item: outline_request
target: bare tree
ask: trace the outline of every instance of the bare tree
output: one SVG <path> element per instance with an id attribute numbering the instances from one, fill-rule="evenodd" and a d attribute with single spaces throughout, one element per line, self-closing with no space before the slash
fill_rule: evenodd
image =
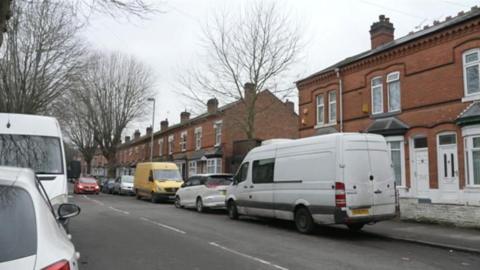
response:
<path id="1" fill-rule="evenodd" d="M 74 9 L 70 6 L 48 1 L 26 1 L 18 0 L 12 3 L 12 9 L 16 15 L 9 21 L 9 30 L 6 36 L 5 45 L 0 52 L 0 111 L 35 114 L 48 114 L 54 101 L 69 90 L 72 85 L 72 79 L 82 70 L 79 61 L 84 52 L 84 47 L 76 35 L 81 26 L 77 22 Z"/>
<path id="2" fill-rule="evenodd" d="M 73 2 L 79 6 L 83 10 L 87 10 L 87 12 L 99 13 L 103 14 L 107 14 L 113 17 L 117 16 L 119 12 L 123 15 L 127 16 L 131 15 L 142 18 L 145 18 L 146 15 L 151 14 L 157 11 L 152 1 L 138 0 L 73 0 Z"/>
<path id="3" fill-rule="evenodd" d="M 10 18 L 11 14 L 10 5 L 11 4 L 11 0 L 0 0 L 0 46 L 2 45 L 3 41 L 3 33 L 7 31 L 6 25 L 6 21 Z"/>
<path id="4" fill-rule="evenodd" d="M 282 82 L 289 69 L 298 59 L 298 53 L 301 46 L 299 30 L 286 15 L 281 13 L 275 3 L 262 1 L 248 6 L 236 16 L 224 13 L 214 17 L 213 22 L 207 25 L 205 33 L 207 56 L 205 60 L 206 65 L 190 71 L 179 79 L 183 94 L 195 103 L 201 103 L 213 96 L 218 98 L 222 102 L 239 100 L 245 105 L 245 113 L 238 121 L 246 135 L 250 139 L 255 137 L 255 117 L 259 111 L 256 107 L 257 98 L 260 92 L 267 88 L 282 99 L 293 92 L 292 82 L 288 82 L 289 87 L 283 87 Z M 246 98 L 243 85 L 248 85 L 251 90 Z"/>
<path id="5" fill-rule="evenodd" d="M 150 106 L 146 106 L 147 98 L 152 96 L 153 78 L 151 70 L 133 57 L 115 53 L 106 54 L 96 53 L 88 59 L 87 68 L 80 78 L 81 84 L 79 89 L 75 90 L 76 100 L 85 108 L 82 116 L 90 129 L 95 130 L 94 138 L 104 156 L 108 160 L 109 170 L 109 175 L 113 176 L 116 163 L 117 146 L 121 141 L 121 135 L 129 123 L 144 116 Z"/>

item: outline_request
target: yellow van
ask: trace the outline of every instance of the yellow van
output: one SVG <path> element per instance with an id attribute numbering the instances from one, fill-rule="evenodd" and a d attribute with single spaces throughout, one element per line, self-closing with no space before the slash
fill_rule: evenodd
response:
<path id="1" fill-rule="evenodd" d="M 146 163 L 138 163 L 136 168 L 134 180 L 134 190 L 135 190 L 137 199 L 146 198 L 150 199 L 154 204 L 161 200 L 174 200 L 176 191 L 178 190 L 183 183 L 181 175 L 175 163 L 161 162 L 148 162 Z"/>

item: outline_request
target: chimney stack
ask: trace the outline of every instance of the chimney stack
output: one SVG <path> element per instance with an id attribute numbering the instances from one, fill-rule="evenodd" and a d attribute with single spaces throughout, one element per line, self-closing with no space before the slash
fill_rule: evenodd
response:
<path id="1" fill-rule="evenodd" d="M 208 113 L 215 113 L 217 111 L 218 107 L 218 100 L 216 98 L 212 98 L 207 101 L 207 109 Z"/>
<path id="2" fill-rule="evenodd" d="M 134 139 L 136 139 L 140 138 L 141 133 L 140 132 L 138 129 L 136 131 L 135 129 L 134 135 Z"/>
<path id="3" fill-rule="evenodd" d="M 180 115 L 181 123 L 183 123 L 189 120 L 190 118 L 190 113 L 186 111 L 182 111 Z"/>
<path id="4" fill-rule="evenodd" d="M 125 136 L 125 140 L 124 138 L 125 143 L 130 141 L 130 136 Z"/>
<path id="5" fill-rule="evenodd" d="M 147 135 L 151 135 L 152 131 L 153 131 L 152 127 L 147 127 L 146 129 L 146 133 Z"/>
<path id="6" fill-rule="evenodd" d="M 291 101 L 288 100 L 288 98 L 285 102 L 286 107 L 293 112 L 294 112 L 294 103 Z"/>
<path id="7" fill-rule="evenodd" d="M 166 119 L 160 122 L 161 129 L 160 130 L 160 131 L 164 131 L 168 128 L 169 122 L 168 124 L 168 119 Z"/>
<path id="8" fill-rule="evenodd" d="M 375 22 L 371 25 L 370 31 L 371 41 L 371 49 L 373 49 L 377 48 L 377 47 L 390 42 L 394 40 L 394 29 L 393 25 L 385 15 L 380 15 L 379 17 L 379 21 Z"/>

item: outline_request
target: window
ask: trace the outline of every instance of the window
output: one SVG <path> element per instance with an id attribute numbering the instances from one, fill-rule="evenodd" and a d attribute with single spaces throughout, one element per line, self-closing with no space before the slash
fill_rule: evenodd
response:
<path id="1" fill-rule="evenodd" d="M 197 150 L 201 149 L 202 145 L 202 129 L 201 127 L 197 127 L 196 129 L 195 127 L 195 149 Z"/>
<path id="2" fill-rule="evenodd" d="M 196 174 L 197 172 L 197 162 L 195 161 L 190 161 L 188 164 L 189 177 L 190 176 L 192 176 Z"/>
<path id="3" fill-rule="evenodd" d="M 398 72 L 394 72 L 387 75 L 388 100 L 388 111 L 390 112 L 399 111 L 401 106 L 400 80 L 400 73 Z"/>
<path id="4" fill-rule="evenodd" d="M 239 183 L 245 181 L 247 179 L 249 163 L 247 162 L 245 163 L 243 163 L 239 169 L 234 179 Z"/>
<path id="5" fill-rule="evenodd" d="M 463 55 L 463 65 L 465 96 L 477 95 L 480 94 L 480 49 L 475 49 L 465 52 Z"/>
<path id="6" fill-rule="evenodd" d="M 214 124 L 215 134 L 215 146 L 219 146 L 221 144 L 222 132 L 222 121 L 218 121 Z"/>
<path id="7" fill-rule="evenodd" d="M 468 185 L 473 186 L 480 186 L 480 136 L 471 136 L 465 138 L 466 158 L 465 166 L 466 166 L 467 177 L 467 181 Z"/>
<path id="8" fill-rule="evenodd" d="M 170 156 L 173 152 L 174 144 L 174 135 L 170 135 L 168 138 L 168 153 Z"/>
<path id="9" fill-rule="evenodd" d="M 162 156 L 163 154 L 163 145 L 164 141 L 163 143 L 163 137 L 161 140 L 160 138 L 158 142 L 159 146 L 159 156 Z"/>
<path id="10" fill-rule="evenodd" d="M 336 93 L 335 91 L 331 91 L 328 95 L 329 99 L 329 123 L 336 123 L 336 109 L 337 111 L 336 104 Z"/>
<path id="11" fill-rule="evenodd" d="M 323 125 L 324 123 L 324 100 L 323 95 L 319 95 L 316 97 L 317 107 L 317 125 Z"/>
<path id="12" fill-rule="evenodd" d="M 387 140 L 387 144 L 391 160 L 392 166 L 394 172 L 395 182 L 397 186 L 404 186 L 404 157 L 403 142 L 403 138 L 399 140 L 392 139 L 390 142 L 388 137 Z"/>
<path id="13" fill-rule="evenodd" d="M 181 134 L 180 139 L 180 145 L 181 151 L 186 151 L 187 141 L 187 131 L 183 131 Z"/>
<path id="14" fill-rule="evenodd" d="M 371 83 L 372 101 L 372 114 L 384 113 L 383 112 L 383 90 L 382 79 L 381 77 L 377 77 L 372 79 Z"/>
<path id="15" fill-rule="evenodd" d="M 414 148 L 427 148 L 428 146 L 427 138 L 426 137 L 423 137 L 419 138 L 415 138 L 414 141 Z"/>
<path id="16" fill-rule="evenodd" d="M 273 183 L 275 159 L 266 159 L 262 160 L 257 160 L 253 162 L 252 173 L 252 182 L 255 183 Z"/>
<path id="17" fill-rule="evenodd" d="M 221 173 L 222 165 L 222 160 L 219 158 L 216 158 L 212 159 L 208 159 L 207 162 L 207 173 Z"/>

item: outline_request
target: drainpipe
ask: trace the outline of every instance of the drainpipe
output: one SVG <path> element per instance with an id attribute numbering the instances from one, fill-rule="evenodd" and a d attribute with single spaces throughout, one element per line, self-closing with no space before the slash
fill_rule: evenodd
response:
<path id="1" fill-rule="evenodd" d="M 336 78 L 337 76 L 339 87 L 339 96 L 340 114 L 340 132 L 343 132 L 343 85 L 342 80 L 340 76 L 340 70 L 339 68 L 335 68 Z"/>

